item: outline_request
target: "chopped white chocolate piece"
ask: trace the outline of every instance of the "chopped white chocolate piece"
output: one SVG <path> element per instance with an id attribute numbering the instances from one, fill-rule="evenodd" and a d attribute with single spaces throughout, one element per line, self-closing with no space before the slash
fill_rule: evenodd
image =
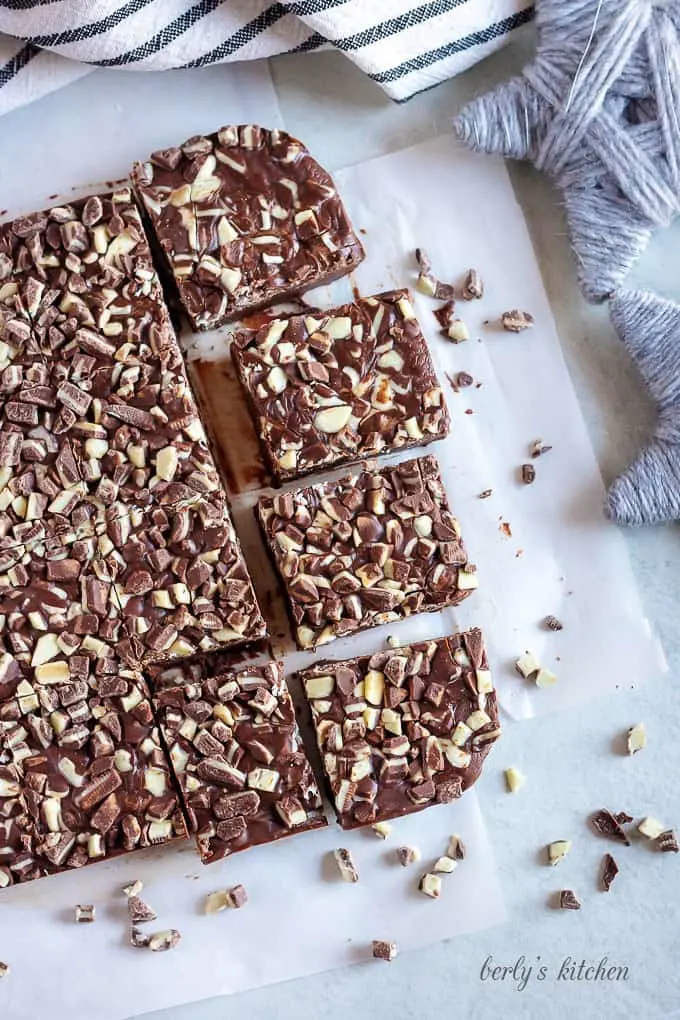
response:
<path id="1" fill-rule="evenodd" d="M 421 878 L 419 885 L 419 890 L 424 894 L 431 898 L 435 899 L 439 897 L 441 893 L 442 881 L 440 875 L 432 873 L 425 873 Z"/>
<path id="2" fill-rule="evenodd" d="M 421 856 L 420 850 L 416 847 L 410 846 L 401 846 L 396 849 L 396 855 L 399 862 L 403 867 L 405 867 L 420 860 Z"/>
<path id="3" fill-rule="evenodd" d="M 668 828 L 656 818 L 648 816 L 641 820 L 641 821 L 638 825 L 638 830 L 640 834 L 650 839 L 655 839 Z"/>
<path id="4" fill-rule="evenodd" d="M 210 914 L 222 911 L 228 908 L 229 904 L 229 897 L 228 890 L 224 889 L 208 894 L 205 900 L 205 913 Z"/>
<path id="5" fill-rule="evenodd" d="M 557 864 L 570 852 L 572 844 L 570 840 L 558 840 L 548 844 L 548 853 L 549 863 L 553 866 Z"/>
<path id="6" fill-rule="evenodd" d="M 449 843 L 446 855 L 456 860 L 463 860 L 465 856 L 465 846 L 460 836 L 456 834 L 452 834 L 449 838 Z"/>
<path id="7" fill-rule="evenodd" d="M 0 979 L 4 978 L 10 973 L 10 969 L 9 965 L 5 963 L 0 961 Z"/>
<path id="8" fill-rule="evenodd" d="M 515 793 L 521 789 L 526 782 L 526 778 L 520 771 L 513 767 L 509 767 L 504 773 L 508 792 Z"/>
<path id="9" fill-rule="evenodd" d="M 628 754 L 633 755 L 646 747 L 647 743 L 647 736 L 646 729 L 643 723 L 638 723 L 629 729 L 627 736 L 627 746 Z"/>
<path id="10" fill-rule="evenodd" d="M 372 825 L 372 831 L 380 838 L 384 840 L 391 834 L 392 828 L 388 822 L 378 822 Z"/>
<path id="11" fill-rule="evenodd" d="M 557 678 L 556 674 L 542 667 L 541 667 L 535 677 L 535 683 L 537 687 L 544 688 L 552 686 L 557 682 Z"/>
<path id="12" fill-rule="evenodd" d="M 441 873 L 450 874 L 457 868 L 457 862 L 448 856 L 441 856 L 435 863 L 433 869 L 434 873 Z"/>
<path id="13" fill-rule="evenodd" d="M 134 896 L 138 896 L 143 889 L 143 882 L 137 879 L 127 885 L 123 887 L 123 893 L 129 897 Z"/>
<path id="14" fill-rule="evenodd" d="M 526 651 L 523 655 L 519 657 L 515 664 L 518 671 L 524 678 L 529 678 L 541 669 L 541 664 L 532 652 Z"/>
<path id="15" fill-rule="evenodd" d="M 354 883 L 359 882 L 359 875 L 357 871 L 350 851 L 345 848 L 338 848 L 333 853 L 342 879 L 347 882 Z"/>
<path id="16" fill-rule="evenodd" d="M 76 923 L 93 923 L 96 918 L 96 910 L 94 905 L 82 905 L 76 905 L 74 914 Z"/>

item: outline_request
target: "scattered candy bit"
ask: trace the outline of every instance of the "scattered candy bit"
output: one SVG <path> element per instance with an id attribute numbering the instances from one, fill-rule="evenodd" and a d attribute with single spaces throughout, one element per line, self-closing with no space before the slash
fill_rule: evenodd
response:
<path id="1" fill-rule="evenodd" d="M 666 831 L 664 824 L 657 819 L 652 817 L 646 817 L 640 821 L 637 827 L 639 833 L 647 838 L 654 840 L 658 838 L 662 833 Z"/>
<path id="2" fill-rule="evenodd" d="M 465 323 L 460 319 L 454 319 L 444 333 L 446 337 L 455 343 L 459 343 L 467 341 L 470 339 L 470 333 Z"/>
<path id="3" fill-rule="evenodd" d="M 515 309 L 501 314 L 501 322 L 504 330 L 515 333 L 521 332 L 533 326 L 534 322 L 534 317 L 529 313 Z"/>
<path id="4" fill-rule="evenodd" d="M 628 729 L 627 740 L 627 749 L 629 755 L 633 755 L 646 747 L 647 743 L 647 738 L 646 729 L 643 723 L 639 723 Z"/>
<path id="5" fill-rule="evenodd" d="M 334 851 L 334 857 L 343 880 L 348 882 L 355 883 L 359 881 L 359 875 L 354 863 L 352 856 L 349 850 L 344 848 L 339 848 Z"/>
<path id="6" fill-rule="evenodd" d="M 521 465 L 521 479 L 524 484 L 528 485 L 534 483 L 536 476 L 536 470 L 533 464 L 526 463 Z"/>
<path id="7" fill-rule="evenodd" d="M 123 892 L 127 897 L 133 896 L 137 896 L 143 889 L 143 884 L 141 880 L 136 880 L 131 883 L 123 887 Z"/>
<path id="8" fill-rule="evenodd" d="M 228 900 L 228 906 L 233 909 L 240 909 L 248 900 L 247 892 L 244 886 L 239 884 L 228 890 L 227 898 Z"/>
<path id="9" fill-rule="evenodd" d="M 499 525 L 499 529 L 504 536 L 508 538 L 512 537 L 512 533 L 510 523 L 506 521 L 502 521 Z"/>
<path id="10" fill-rule="evenodd" d="M 4 962 L 0 962 L 0 979 L 6 977 L 10 972 L 10 966 Z"/>
<path id="11" fill-rule="evenodd" d="M 534 681 L 537 687 L 542 688 L 554 685 L 557 681 L 557 675 L 542 666 L 534 654 L 527 650 L 516 662 L 515 666 L 520 675 L 526 679 L 530 679 Z"/>
<path id="12" fill-rule="evenodd" d="M 467 388 L 473 385 L 474 381 L 473 377 L 468 372 L 458 372 L 455 377 L 448 377 L 453 389 L 456 391 Z"/>
<path id="13" fill-rule="evenodd" d="M 418 862 L 421 858 L 421 854 L 418 848 L 407 846 L 401 846 L 396 849 L 396 855 L 399 862 L 403 867 L 405 867 L 413 863 Z"/>
<path id="14" fill-rule="evenodd" d="M 633 816 L 630 815 L 624 812 L 619 812 L 613 816 L 616 821 L 619 825 L 623 825 L 629 823 L 633 821 Z"/>
<path id="15" fill-rule="evenodd" d="M 386 639 L 387 645 L 391 648 L 395 648 L 399 647 L 399 638 L 394 635 L 388 635 Z"/>
<path id="16" fill-rule="evenodd" d="M 464 860 L 466 851 L 464 843 L 460 836 L 453 834 L 449 837 L 448 851 L 447 852 L 448 856 L 453 858 L 456 860 Z"/>
<path id="17" fill-rule="evenodd" d="M 228 890 L 224 889 L 211 893 L 206 896 L 204 909 L 206 914 L 211 914 L 223 911 L 229 906 L 229 897 Z"/>
<path id="18" fill-rule="evenodd" d="M 476 269 L 470 269 L 467 273 L 462 288 L 461 295 L 463 299 L 468 301 L 482 298 L 484 291 L 484 285 L 479 273 Z"/>
<path id="19" fill-rule="evenodd" d="M 549 630 L 555 632 L 563 630 L 563 625 L 559 619 L 553 615 L 547 615 L 544 620 L 544 626 Z"/>
<path id="20" fill-rule="evenodd" d="M 96 910 L 94 905 L 82 905 L 78 904 L 75 908 L 75 922 L 80 924 L 83 923 L 93 923 L 96 918 Z"/>
<path id="21" fill-rule="evenodd" d="M 614 880 L 619 872 L 619 868 L 611 854 L 608 853 L 604 855 L 603 862 L 602 881 L 603 891 L 608 892 Z"/>
<path id="22" fill-rule="evenodd" d="M 526 778 L 520 771 L 513 767 L 506 769 L 504 774 L 508 792 L 515 793 L 519 791 L 526 783 Z"/>
<path id="23" fill-rule="evenodd" d="M 547 846 L 549 862 L 553 867 L 560 862 L 570 852 L 572 844 L 570 840 L 557 840 Z"/>
<path id="24" fill-rule="evenodd" d="M 457 861 L 448 856 L 441 856 L 435 863 L 433 869 L 434 873 L 440 873 L 449 874 L 453 872 L 457 866 Z"/>
<path id="25" fill-rule="evenodd" d="M 150 936 L 148 942 L 148 948 L 153 952 L 165 952 L 175 947 L 181 941 L 181 933 L 175 929 L 170 929 L 158 932 Z"/>
<path id="26" fill-rule="evenodd" d="M 390 962 L 396 958 L 397 954 L 397 947 L 395 943 L 379 940 L 374 940 L 372 943 L 372 954 L 374 958 Z"/>
<path id="27" fill-rule="evenodd" d="M 455 293 L 453 286 L 440 282 L 433 274 L 430 260 L 422 249 L 416 248 L 415 255 L 420 271 L 416 285 L 416 289 L 422 293 L 440 300 L 446 301 L 453 298 Z"/>
<path id="28" fill-rule="evenodd" d="M 533 680 L 538 688 L 546 688 L 552 686 L 557 683 L 557 675 L 551 671 L 541 667 Z"/>
<path id="29" fill-rule="evenodd" d="M 145 948 L 149 947 L 150 937 L 144 934 L 137 928 L 133 926 L 130 932 L 130 943 L 136 948 Z"/>
<path id="30" fill-rule="evenodd" d="M 489 498 L 492 494 L 493 490 L 491 489 L 486 489 L 479 493 L 478 499 L 485 499 Z"/>
<path id="31" fill-rule="evenodd" d="M 627 815 L 623 814 L 616 816 L 606 809 L 601 809 L 592 816 L 590 820 L 593 828 L 598 834 L 609 837 L 628 846 L 631 843 L 622 827 L 622 820 L 627 821 L 633 820 Z"/>
<path id="32" fill-rule="evenodd" d="M 572 890 L 560 890 L 559 906 L 562 909 L 576 910 L 581 909 L 581 904 L 575 894 Z"/>
<path id="33" fill-rule="evenodd" d="M 537 458 L 552 450 L 552 446 L 544 443 L 540 438 L 531 442 L 529 449 L 529 453 L 532 458 Z"/>
<path id="34" fill-rule="evenodd" d="M 433 899 L 439 898 L 441 893 L 442 881 L 441 877 L 437 874 L 431 873 L 425 873 L 421 878 L 419 885 L 419 890 L 424 894 Z"/>
<path id="35" fill-rule="evenodd" d="M 445 337 L 457 343 L 469 340 L 470 336 L 469 332 L 464 322 L 455 316 L 455 302 L 449 301 L 440 307 L 435 309 L 433 313 L 441 328 L 440 332 Z"/>
<path id="36" fill-rule="evenodd" d="M 392 828 L 388 822 L 377 822 L 371 827 L 376 836 L 384 840 L 391 834 Z"/>
<path id="37" fill-rule="evenodd" d="M 133 895 L 128 897 L 128 912 L 133 925 L 153 921 L 157 919 L 157 914 L 150 906 L 137 895 Z"/>
<path id="38" fill-rule="evenodd" d="M 661 833 L 660 833 L 656 840 L 656 844 L 661 852 L 671 852 L 676 853 L 680 850 L 680 846 L 675 833 L 673 830 L 667 830 Z"/>

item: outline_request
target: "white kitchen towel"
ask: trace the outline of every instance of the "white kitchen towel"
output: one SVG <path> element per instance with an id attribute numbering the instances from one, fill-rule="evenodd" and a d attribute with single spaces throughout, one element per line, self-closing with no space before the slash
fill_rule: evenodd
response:
<path id="1" fill-rule="evenodd" d="M 515 29 L 532 19 L 533 0 L 433 0 L 424 4 L 403 0 L 142 0 L 0 0 L 0 114 L 25 104 L 88 73 L 95 66 L 135 71 L 204 66 L 230 61 L 255 59 L 285 53 L 336 47 L 361 68 L 394 99 L 403 100 L 463 70 L 501 46 Z"/>

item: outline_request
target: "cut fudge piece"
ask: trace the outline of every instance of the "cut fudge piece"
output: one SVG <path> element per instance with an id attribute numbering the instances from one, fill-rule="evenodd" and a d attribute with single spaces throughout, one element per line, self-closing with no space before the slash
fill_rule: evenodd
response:
<path id="1" fill-rule="evenodd" d="M 428 456 L 379 470 L 346 476 L 337 481 L 321 483 L 259 500 L 257 514 L 267 545 L 284 588 L 298 646 L 310 649 L 355 631 L 397 620 L 418 612 L 435 611 L 460 602 L 477 586 L 476 568 L 469 564 L 458 522 L 451 513 L 436 459 Z"/>
<path id="2" fill-rule="evenodd" d="M 68 514 L 85 498 L 107 505 L 119 498 L 143 506 L 156 502 L 174 504 L 218 489 L 219 481 L 187 378 L 181 351 L 174 335 L 140 219 L 128 188 L 109 195 L 93 197 L 16 220 L 0 227 L 0 508 L 12 526 Z"/>
<path id="3" fill-rule="evenodd" d="M 349 829 L 419 811 L 434 803 L 450 803 L 477 780 L 489 750 L 500 734 L 497 703 L 480 630 L 474 629 L 466 633 L 338 662 L 324 661 L 300 673 L 309 701 L 325 772 L 341 827 Z"/>
<path id="4" fill-rule="evenodd" d="M 236 332 L 231 350 L 240 378 L 247 393 L 265 456 L 275 477 L 281 482 L 314 471 L 401 448 L 423 445 L 448 434 L 449 418 L 425 340 L 415 316 L 408 291 L 402 289 L 357 301 L 324 313 L 272 320 L 258 328 Z"/>
<path id="5" fill-rule="evenodd" d="M 95 652 L 66 655 L 58 651 L 47 663 L 20 667 L 23 675 L 15 696 L 0 704 L 0 887 L 83 865 L 142 847 L 160 844 L 188 834 L 179 798 L 154 718 L 146 684 L 140 674 L 127 668 L 108 645 Z"/>
<path id="6" fill-rule="evenodd" d="M 290 694 L 279 662 L 234 669 L 223 654 L 161 670 L 155 667 L 151 671 L 154 704 L 192 827 L 196 831 L 200 855 L 207 864 L 233 852 L 327 824 L 315 778 L 304 751 Z"/>
<path id="7" fill-rule="evenodd" d="M 223 127 L 213 135 L 193 137 L 180 146 L 153 153 L 148 162 L 135 165 L 131 178 L 147 213 L 158 244 L 174 276 L 181 302 L 195 330 L 205 330 L 348 273 L 365 255 L 331 179 L 300 142 L 284 132 L 246 125 Z"/>

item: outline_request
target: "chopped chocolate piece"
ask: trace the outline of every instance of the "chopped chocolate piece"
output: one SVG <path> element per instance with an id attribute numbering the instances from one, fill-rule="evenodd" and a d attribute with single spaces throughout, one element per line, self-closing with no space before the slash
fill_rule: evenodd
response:
<path id="1" fill-rule="evenodd" d="M 96 911 L 94 905 L 76 905 L 74 914 L 76 923 L 93 923 L 96 918 Z"/>
<path id="2" fill-rule="evenodd" d="M 461 602 L 478 584 L 476 569 L 468 561 L 458 522 L 451 513 L 436 459 L 428 457 L 299 489 L 290 493 L 295 511 L 289 519 L 278 498 L 261 498 L 256 511 L 269 551 L 283 584 L 298 646 L 303 649 L 312 648 L 344 635 L 421 612 L 438 610 Z"/>
<path id="3" fill-rule="evenodd" d="M 228 908 L 229 904 L 229 891 L 225 889 L 210 893 L 205 900 L 205 913 L 210 914 L 220 912 Z"/>
<path id="4" fill-rule="evenodd" d="M 451 874 L 457 866 L 457 861 L 448 856 L 441 856 L 435 863 L 432 870 L 436 873 Z"/>
<path id="5" fill-rule="evenodd" d="M 155 845 L 186 835 L 186 828 L 166 761 L 143 678 L 117 659 L 111 647 L 95 641 L 91 646 L 68 658 L 62 656 L 49 662 L 50 667 L 65 666 L 64 680 L 35 683 L 39 706 L 17 716 L 22 722 L 0 721 L 0 775 L 13 782 L 0 783 L 0 813 L 7 822 L 1 863 L 7 865 L 11 884 L 74 868 L 135 849 Z M 111 675 L 119 678 L 115 694 L 102 694 Z M 4 703 L 3 713 L 21 701 L 21 696 Z"/>
<path id="6" fill-rule="evenodd" d="M 628 846 L 631 842 L 623 829 L 619 817 L 614 815 L 604 808 L 592 815 L 590 821 L 593 828 L 598 834 L 609 837 Z M 625 821 L 632 821 L 631 816 L 623 815 Z"/>
<path id="7" fill-rule="evenodd" d="M 395 959 L 398 953 L 396 944 L 390 942 L 378 940 L 374 940 L 372 943 L 372 954 L 374 958 L 389 962 Z"/>
<path id="8" fill-rule="evenodd" d="M 331 179 L 299 141 L 281 130 L 268 130 L 252 125 L 222 127 L 215 134 L 192 138 L 179 147 L 151 154 L 150 161 L 133 166 L 132 181 L 147 213 L 158 245 L 174 276 L 181 302 L 195 330 L 204 330 L 343 276 L 359 264 L 365 255 Z"/>
<path id="9" fill-rule="evenodd" d="M 284 679 L 282 665 L 277 662 L 235 670 L 221 653 L 204 660 L 150 671 L 154 704 L 171 762 L 203 862 L 209 863 L 243 849 L 326 824 L 318 788 L 303 748 L 289 691 Z"/>
<path id="10" fill-rule="evenodd" d="M 130 942 L 133 947 L 138 948 L 149 948 L 150 936 L 143 933 L 137 928 L 133 926 L 130 930 Z"/>
<path id="11" fill-rule="evenodd" d="M 504 330 L 511 332 L 519 333 L 534 325 L 534 318 L 530 313 L 521 311 L 515 310 L 504 312 L 501 317 L 501 322 Z"/>
<path id="12" fill-rule="evenodd" d="M 645 817 L 640 822 L 637 827 L 639 833 L 649 839 L 654 840 L 660 836 L 666 830 L 664 824 L 657 819 L 652 817 Z"/>
<path id="13" fill-rule="evenodd" d="M 540 439 L 532 441 L 529 447 L 529 453 L 532 458 L 536 458 L 543 455 L 548 452 L 554 447 L 545 443 Z"/>
<path id="14" fill-rule="evenodd" d="M 572 845 L 570 840 L 558 840 L 549 844 L 547 848 L 549 864 L 554 866 L 561 862 L 570 851 Z"/>
<path id="15" fill-rule="evenodd" d="M 646 729 L 643 723 L 638 723 L 628 730 L 627 739 L 627 749 L 629 755 L 633 755 L 646 747 L 647 741 Z"/>
<path id="16" fill-rule="evenodd" d="M 433 297 L 439 300 L 448 300 L 454 297 L 455 291 L 452 285 L 442 283 L 433 274 L 430 260 L 424 251 L 420 248 L 416 248 L 415 255 L 420 271 L 416 285 L 416 289 L 427 296 Z"/>
<path id="17" fill-rule="evenodd" d="M 399 863 L 404 867 L 417 862 L 421 859 L 421 854 L 418 848 L 407 846 L 397 847 L 395 852 Z"/>
<path id="18" fill-rule="evenodd" d="M 387 822 L 378 822 L 371 827 L 376 836 L 383 840 L 388 838 L 392 831 L 392 826 Z"/>
<path id="19" fill-rule="evenodd" d="M 524 484 L 528 485 L 534 483 L 536 476 L 536 470 L 533 464 L 526 463 L 521 466 L 521 479 Z"/>
<path id="20" fill-rule="evenodd" d="M 492 494 L 493 490 L 491 489 L 486 489 L 479 493 L 479 497 L 478 498 L 482 499 L 486 499 L 490 497 Z"/>
<path id="21" fill-rule="evenodd" d="M 680 846 L 675 833 L 673 830 L 666 830 L 657 836 L 656 843 L 661 852 L 671 852 L 676 853 L 680 850 Z"/>
<path id="22" fill-rule="evenodd" d="M 553 615 L 548 615 L 543 622 L 545 627 L 549 630 L 555 632 L 563 630 L 563 625 L 559 619 Z"/>
<path id="23" fill-rule="evenodd" d="M 509 767 L 504 772 L 508 792 L 515 794 L 526 784 L 526 776 L 514 767 Z"/>
<path id="24" fill-rule="evenodd" d="M 440 332 L 445 337 L 456 343 L 464 342 L 470 338 L 469 330 L 463 321 L 455 316 L 455 302 L 449 301 L 442 306 L 434 310 L 434 314 L 441 328 Z"/>
<path id="25" fill-rule="evenodd" d="M 7 963 L 0 961 L 0 979 L 6 977 L 10 972 L 10 967 Z"/>
<path id="26" fill-rule="evenodd" d="M 354 863 L 351 853 L 348 849 L 342 848 L 334 850 L 334 856 L 338 869 L 343 880 L 347 882 L 354 883 L 359 882 L 359 875 Z"/>
<path id="27" fill-rule="evenodd" d="M 439 874 L 429 873 L 425 873 L 421 878 L 419 885 L 419 890 L 427 896 L 433 899 L 439 898 L 441 894 L 442 880 Z"/>
<path id="28" fill-rule="evenodd" d="M 625 812 L 619 812 L 613 816 L 619 825 L 623 825 L 629 823 L 633 821 L 633 817 Z"/>
<path id="29" fill-rule="evenodd" d="M 572 910 L 576 910 L 581 909 L 581 904 L 575 894 L 572 890 L 561 890 L 559 896 L 559 906 L 561 909 Z"/>
<path id="30" fill-rule="evenodd" d="M 603 891 L 608 892 L 614 880 L 619 872 L 619 869 L 614 859 L 611 854 L 605 854 L 603 860 L 602 881 Z"/>
<path id="31" fill-rule="evenodd" d="M 144 901 L 137 895 L 129 895 L 127 904 L 129 916 L 132 923 L 135 926 L 139 924 L 156 920 L 157 916 L 156 912 Z"/>
<path id="32" fill-rule="evenodd" d="M 449 417 L 424 337 L 415 316 L 408 291 L 399 290 L 364 299 L 324 313 L 269 320 L 257 329 L 241 330 L 234 335 L 232 354 L 242 383 L 247 394 L 264 453 L 276 478 L 281 482 L 327 467 L 354 462 L 364 457 L 425 444 L 448 435 Z"/>
<path id="33" fill-rule="evenodd" d="M 452 380 L 452 385 L 455 391 L 456 390 L 467 388 L 473 385 L 474 381 L 473 377 L 469 373 L 463 372 L 458 372 Z"/>
<path id="34" fill-rule="evenodd" d="M 464 860 L 466 851 L 465 845 L 459 835 L 453 834 L 449 838 L 449 843 L 447 853 L 448 856 L 456 860 Z"/>
<path id="35" fill-rule="evenodd" d="M 300 674 L 310 704 L 324 769 L 340 825 L 346 829 L 377 823 L 418 811 L 431 804 L 451 802 L 450 784 L 455 780 L 458 794 L 476 781 L 492 744 L 499 734 L 498 711 L 480 631 L 394 649 L 380 654 L 337 662 L 319 662 Z"/>
<path id="36" fill-rule="evenodd" d="M 248 898 L 247 892 L 244 886 L 239 884 L 229 889 L 227 894 L 228 906 L 235 909 L 239 909 L 247 902 Z"/>
<path id="37" fill-rule="evenodd" d="M 532 652 L 527 650 L 516 662 L 515 666 L 520 675 L 526 679 L 535 678 L 541 667 L 539 662 Z"/>
<path id="38" fill-rule="evenodd" d="M 173 948 L 181 941 L 181 933 L 173 928 L 155 933 L 149 937 L 148 944 L 148 948 L 154 952 L 162 952 L 167 951 Z"/>
<path id="39" fill-rule="evenodd" d="M 463 285 L 461 295 L 464 300 L 482 299 L 484 291 L 484 284 L 477 270 L 473 268 L 467 272 Z"/>
<path id="40" fill-rule="evenodd" d="M 128 897 L 138 896 L 143 889 L 143 884 L 141 880 L 135 880 L 124 887 L 123 888 L 123 893 Z"/>

